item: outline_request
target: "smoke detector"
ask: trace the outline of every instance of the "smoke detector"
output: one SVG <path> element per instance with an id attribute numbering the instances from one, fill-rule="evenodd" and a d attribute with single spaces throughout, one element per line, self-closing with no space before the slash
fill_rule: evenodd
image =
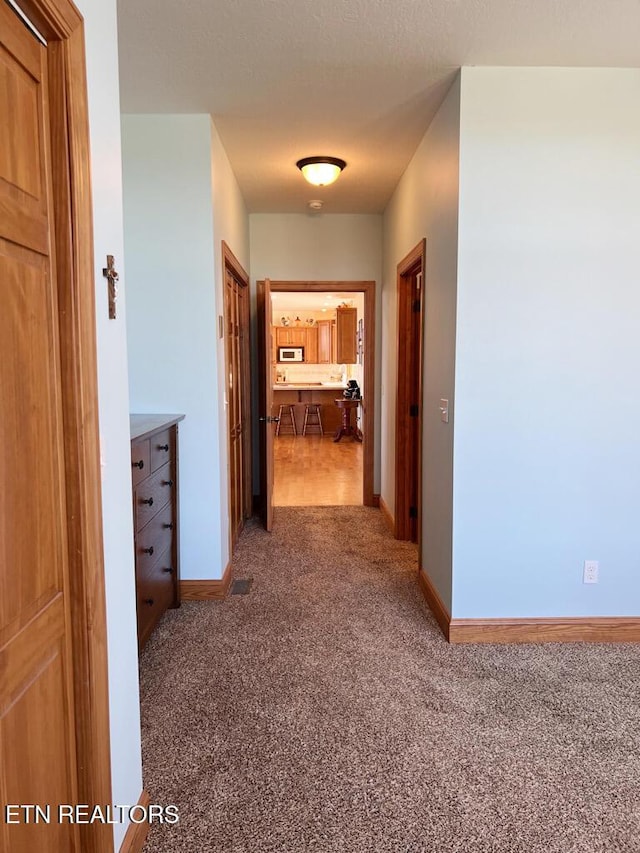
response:
<path id="1" fill-rule="evenodd" d="M 321 200 L 309 200 L 308 205 L 309 209 L 316 211 L 318 211 L 322 209 L 323 203 Z"/>

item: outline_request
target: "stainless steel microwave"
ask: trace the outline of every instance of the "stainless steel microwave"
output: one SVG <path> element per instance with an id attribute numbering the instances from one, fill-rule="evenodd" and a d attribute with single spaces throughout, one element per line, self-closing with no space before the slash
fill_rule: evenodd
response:
<path id="1" fill-rule="evenodd" d="M 278 362 L 304 362 L 304 347 L 282 347 L 278 347 Z"/>

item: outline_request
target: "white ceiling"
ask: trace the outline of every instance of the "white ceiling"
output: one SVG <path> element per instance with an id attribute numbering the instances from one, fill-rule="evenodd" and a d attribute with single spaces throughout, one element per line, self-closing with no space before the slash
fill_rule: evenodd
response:
<path id="1" fill-rule="evenodd" d="M 325 212 L 381 212 L 461 64 L 640 67 L 640 0 L 426 0 L 130 0 L 118 0 L 122 105 L 123 113 L 212 113 L 250 212 L 303 212 L 309 199 L 323 199 Z M 316 154 L 343 157 L 349 164 L 335 185 L 319 190 L 308 185 L 295 167 L 296 159 Z"/>

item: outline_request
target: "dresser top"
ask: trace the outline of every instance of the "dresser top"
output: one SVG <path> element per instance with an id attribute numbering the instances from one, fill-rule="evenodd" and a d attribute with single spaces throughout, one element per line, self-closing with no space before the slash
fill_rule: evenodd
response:
<path id="1" fill-rule="evenodd" d="M 138 439 L 149 436 L 159 431 L 167 428 L 177 423 L 185 418 L 185 414 L 130 414 L 130 432 L 131 440 Z"/>

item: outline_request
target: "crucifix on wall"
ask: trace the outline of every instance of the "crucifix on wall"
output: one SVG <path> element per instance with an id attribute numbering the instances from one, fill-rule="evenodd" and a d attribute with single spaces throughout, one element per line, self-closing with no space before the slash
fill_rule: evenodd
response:
<path id="1" fill-rule="evenodd" d="M 119 275 L 115 268 L 113 255 L 107 255 L 107 267 L 103 268 L 103 275 L 108 281 L 108 301 L 109 319 L 116 319 L 117 283 L 119 279 Z"/>

